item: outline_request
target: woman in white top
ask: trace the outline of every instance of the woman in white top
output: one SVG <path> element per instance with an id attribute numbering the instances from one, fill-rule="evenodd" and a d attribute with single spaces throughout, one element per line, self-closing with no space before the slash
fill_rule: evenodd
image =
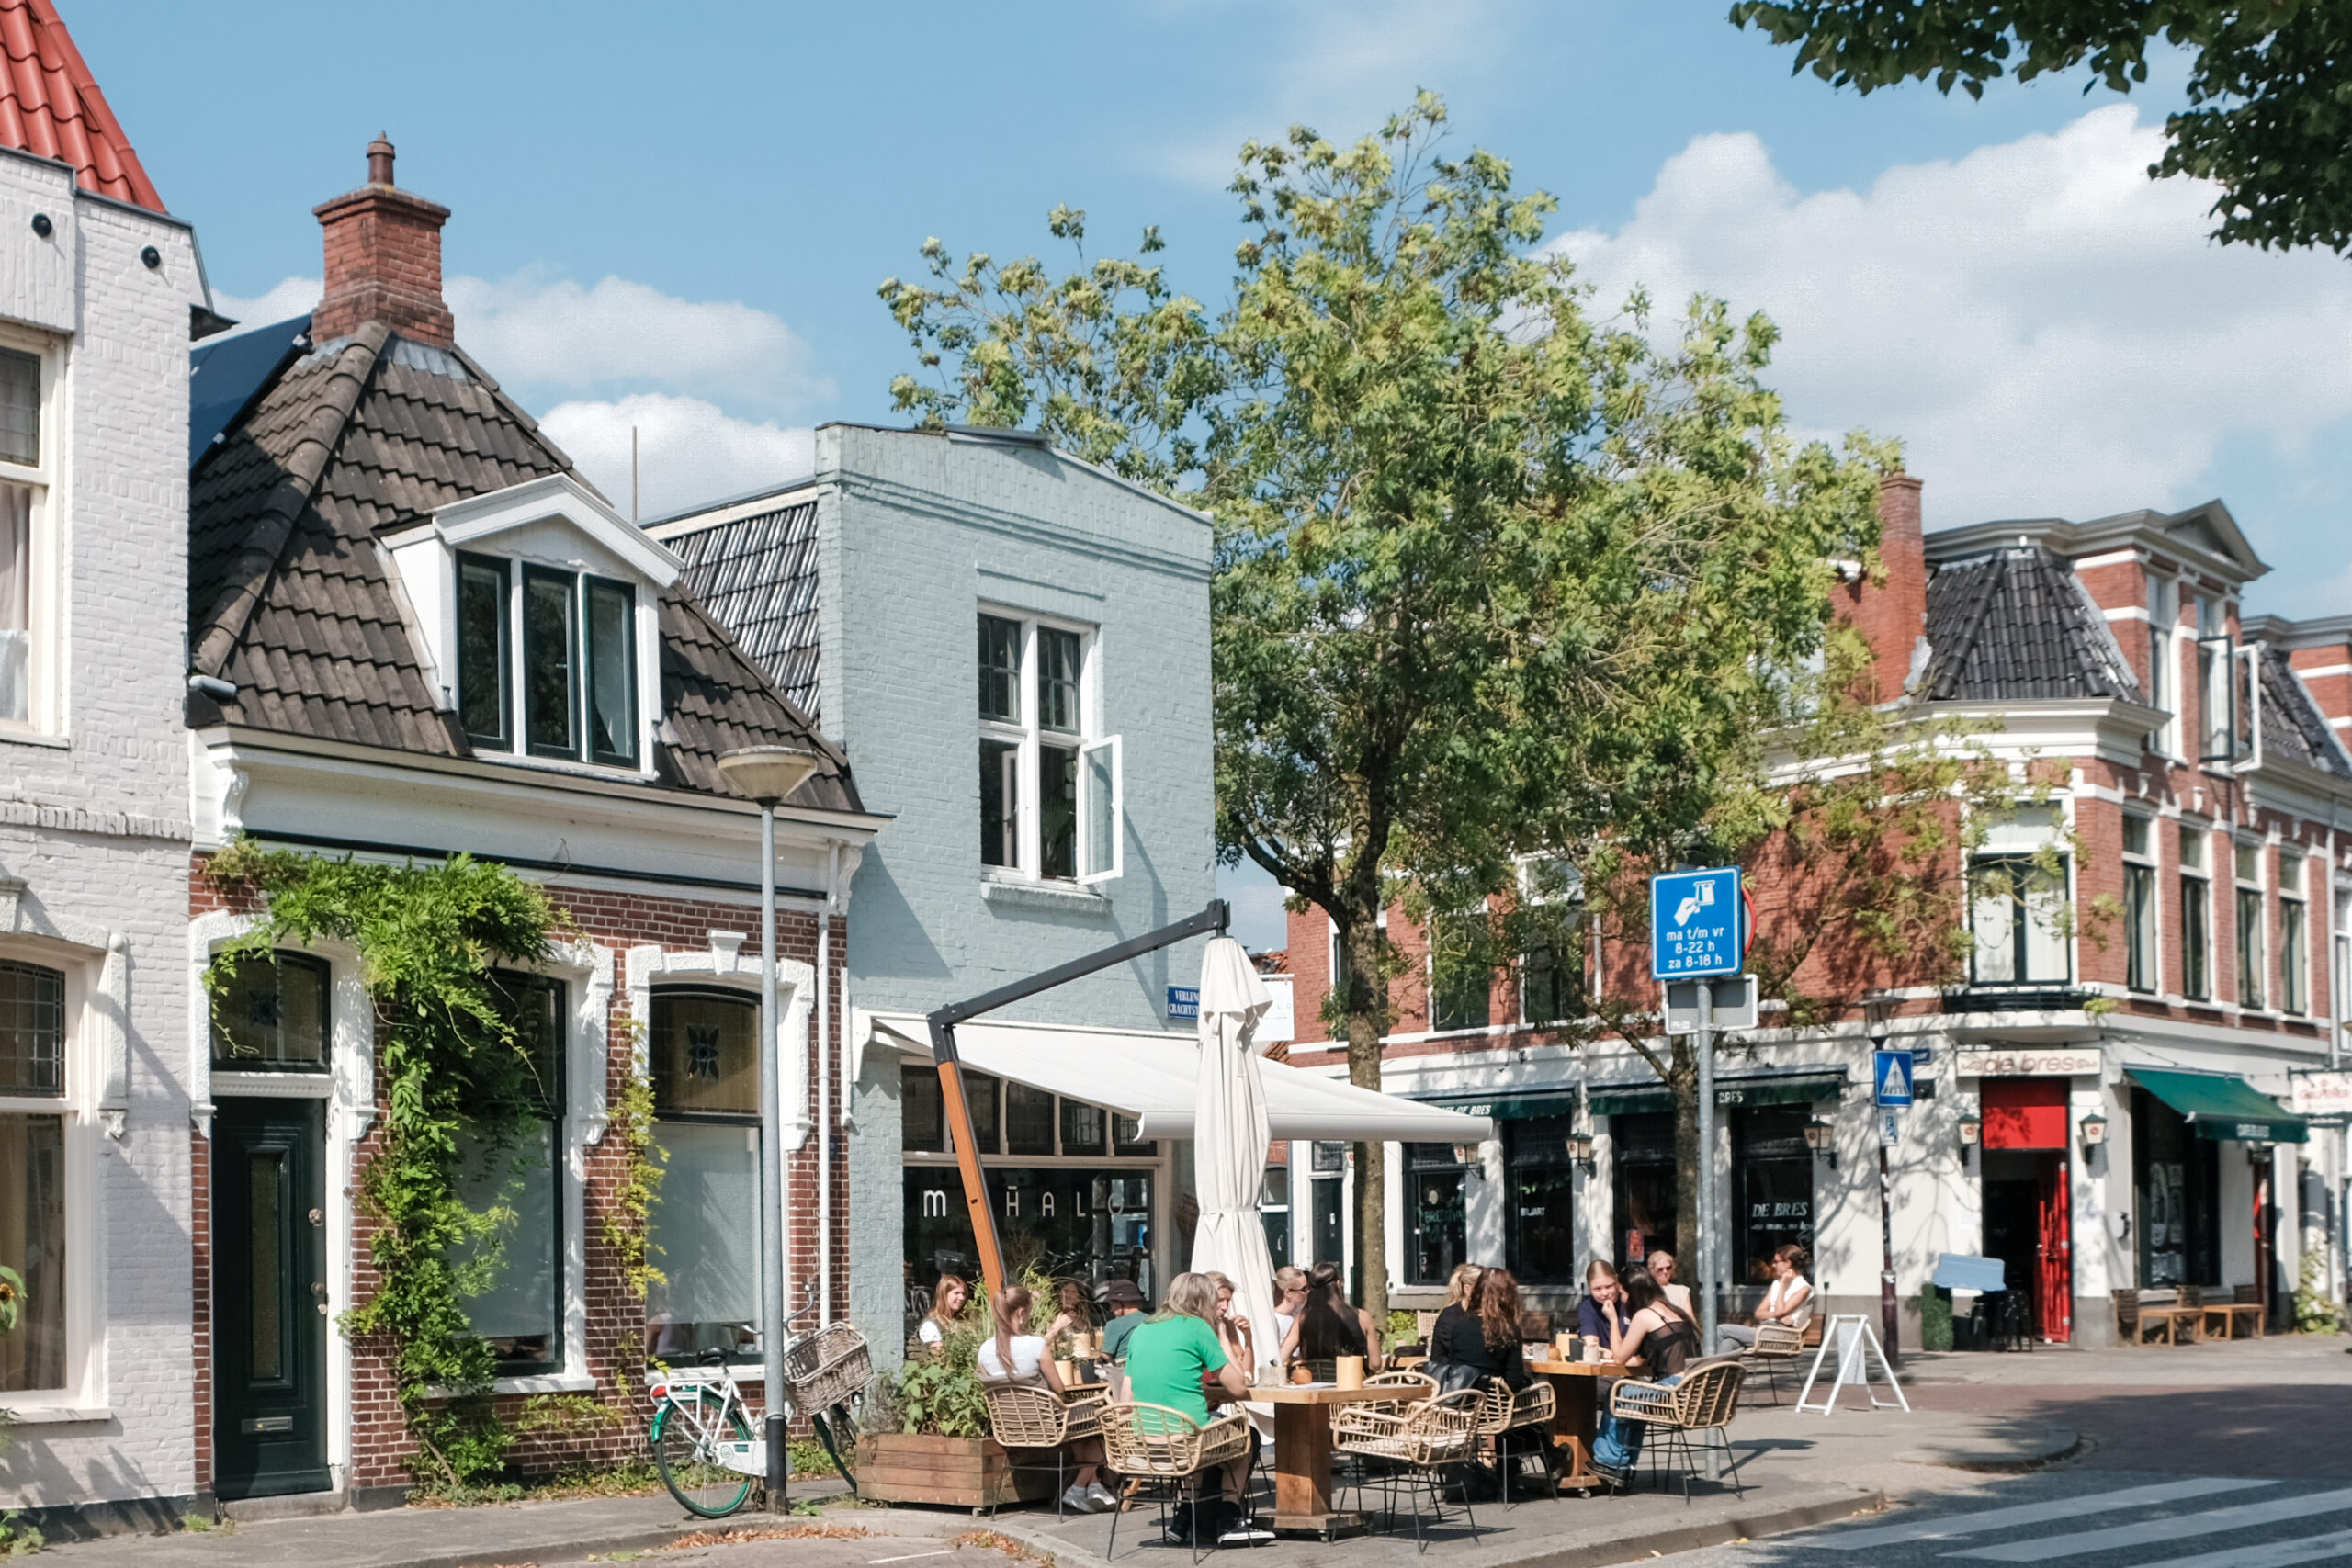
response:
<path id="1" fill-rule="evenodd" d="M 1771 1260 L 1772 1280 L 1755 1314 L 1755 1324 L 1775 1323 L 1803 1331 L 1810 1320 L 1812 1288 L 1802 1273 L 1810 1261 L 1804 1248 L 1792 1244 L 1778 1247 Z M 1718 1344 L 1721 1353 L 1736 1354 L 1755 1344 L 1756 1331 L 1752 1325 L 1724 1325 L 1718 1328 Z"/>
<path id="2" fill-rule="evenodd" d="M 998 1292 L 990 1302 L 995 1332 L 978 1346 L 975 1359 L 982 1383 L 1037 1385 L 1061 1396 L 1066 1391 L 1049 1354 L 1046 1337 L 1024 1332 L 1033 1301 L 1029 1290 L 1015 1285 Z M 1063 1495 L 1063 1505 L 1078 1512 L 1100 1512 L 1117 1506 L 1117 1498 L 1100 1483 L 1098 1468 L 1105 1456 L 1100 1438 L 1084 1438 L 1067 1445 L 1077 1463 L 1076 1479 Z"/>
<path id="3" fill-rule="evenodd" d="M 962 1278 L 948 1273 L 938 1277 L 933 1294 L 933 1307 L 919 1323 L 916 1335 L 921 1343 L 935 1354 L 943 1345 L 945 1332 L 954 1326 L 968 1300 L 968 1287 Z"/>
<path id="4" fill-rule="evenodd" d="M 1695 1319 L 1696 1312 L 1689 1288 L 1673 1281 L 1678 1261 L 1672 1253 L 1660 1249 L 1649 1253 L 1646 1266 L 1668 1302 L 1686 1316 Z"/>

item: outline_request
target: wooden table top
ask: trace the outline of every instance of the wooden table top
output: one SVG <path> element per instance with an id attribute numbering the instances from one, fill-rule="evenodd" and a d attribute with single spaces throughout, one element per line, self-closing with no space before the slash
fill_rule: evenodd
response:
<path id="1" fill-rule="evenodd" d="M 1344 1389 L 1331 1383 L 1254 1385 L 1245 1397 L 1248 1402 L 1283 1404 L 1333 1405 L 1369 1401 L 1409 1399 L 1417 1397 L 1418 1391 L 1410 1387 L 1384 1386 Z"/>
<path id="2" fill-rule="evenodd" d="M 1627 1375 L 1628 1369 L 1623 1365 L 1608 1363 L 1566 1362 L 1553 1360 L 1535 1360 L 1527 1363 L 1530 1371 L 1550 1376 L 1619 1377 Z"/>

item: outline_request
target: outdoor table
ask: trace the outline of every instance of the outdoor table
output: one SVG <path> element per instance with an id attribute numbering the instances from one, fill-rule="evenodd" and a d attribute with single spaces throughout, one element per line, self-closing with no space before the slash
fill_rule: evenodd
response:
<path id="1" fill-rule="evenodd" d="M 1276 1532 L 1310 1532 L 1328 1539 L 1339 1530 L 1362 1525 L 1361 1515 L 1335 1512 L 1331 1506 L 1332 1409 L 1349 1404 L 1410 1399 L 1412 1391 L 1393 1386 L 1342 1389 L 1331 1383 L 1257 1385 L 1246 1395 L 1247 1401 L 1275 1405 L 1276 1510 L 1271 1525 Z"/>
<path id="2" fill-rule="evenodd" d="M 1560 1492 L 1575 1491 L 1586 1495 L 1603 1484 L 1603 1478 L 1589 1469 L 1590 1451 L 1597 1434 L 1600 1379 L 1625 1377 L 1628 1368 L 1611 1363 L 1566 1362 L 1545 1359 L 1527 1362 L 1529 1371 L 1544 1376 L 1555 1389 L 1555 1407 L 1552 1427 L 1552 1441 L 1568 1452 L 1568 1472 L 1559 1482 Z"/>

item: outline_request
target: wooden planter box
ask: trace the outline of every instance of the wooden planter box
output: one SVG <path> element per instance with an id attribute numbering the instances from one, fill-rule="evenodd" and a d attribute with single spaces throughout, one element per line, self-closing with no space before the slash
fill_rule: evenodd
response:
<path id="1" fill-rule="evenodd" d="M 1035 1455 L 1026 1456 L 1032 1462 L 1016 1472 L 1008 1451 L 992 1438 L 974 1439 L 909 1434 L 865 1434 L 858 1439 L 855 1471 L 860 1496 L 883 1501 L 979 1509 L 1011 1503 L 1046 1500 L 1053 1491 L 1054 1472 L 1035 1468 Z"/>

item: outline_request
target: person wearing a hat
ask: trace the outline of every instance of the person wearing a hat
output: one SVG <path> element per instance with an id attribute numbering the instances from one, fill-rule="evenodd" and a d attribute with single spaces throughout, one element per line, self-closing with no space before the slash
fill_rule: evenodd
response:
<path id="1" fill-rule="evenodd" d="M 1102 1356 L 1114 1363 L 1124 1363 L 1125 1341 L 1134 1330 L 1145 1321 L 1145 1299 L 1134 1280 L 1115 1278 L 1104 1287 L 1101 1298 L 1113 1315 L 1102 1333 Z"/>

